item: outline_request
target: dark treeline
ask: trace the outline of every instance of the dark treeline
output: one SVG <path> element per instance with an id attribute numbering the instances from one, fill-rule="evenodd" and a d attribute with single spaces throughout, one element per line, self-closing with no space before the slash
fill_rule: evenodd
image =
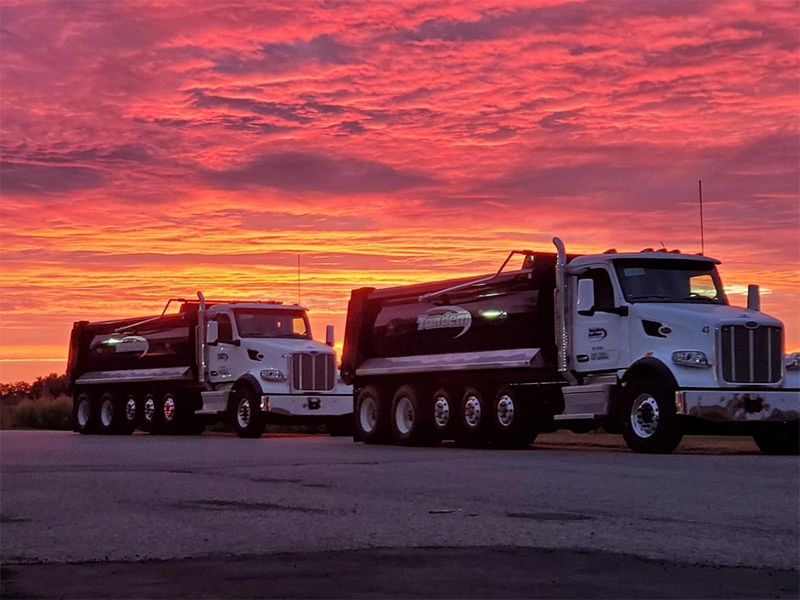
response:
<path id="1" fill-rule="evenodd" d="M 55 398 L 59 396 L 68 394 L 68 381 L 66 374 L 60 375 L 52 373 L 44 377 L 39 377 L 32 383 L 21 381 L 10 383 L 0 383 L 0 402 L 7 404 L 14 404 L 26 399 Z"/>

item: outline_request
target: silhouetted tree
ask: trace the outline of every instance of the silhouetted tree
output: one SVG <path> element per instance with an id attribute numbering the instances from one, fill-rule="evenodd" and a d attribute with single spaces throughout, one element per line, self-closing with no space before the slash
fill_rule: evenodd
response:
<path id="1" fill-rule="evenodd" d="M 0 383 L 0 401 L 4 404 L 15 404 L 26 398 L 31 397 L 31 386 L 29 383 L 22 381 L 10 383 Z"/>
<path id="2" fill-rule="evenodd" d="M 66 395 L 68 392 L 68 382 L 66 374 L 60 375 L 52 373 L 45 377 L 37 377 L 36 381 L 30 386 L 30 393 L 33 398 L 38 398 L 47 396 L 55 398 L 60 395 Z"/>

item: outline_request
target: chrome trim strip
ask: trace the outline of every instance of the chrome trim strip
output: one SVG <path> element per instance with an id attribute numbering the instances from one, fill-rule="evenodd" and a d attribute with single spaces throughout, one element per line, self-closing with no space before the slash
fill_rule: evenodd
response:
<path id="1" fill-rule="evenodd" d="M 91 384 L 124 382 L 128 383 L 133 382 L 161 381 L 166 380 L 192 380 L 193 378 L 190 367 L 170 367 L 166 368 L 140 369 L 107 371 L 88 372 L 81 376 L 76 380 L 76 384 Z"/>
<path id="2" fill-rule="evenodd" d="M 386 358 L 374 358 L 366 360 L 356 371 L 356 376 L 367 376 L 388 375 L 427 372 L 485 369 L 533 368 L 545 366 L 541 353 L 541 348 L 525 348 L 521 349 L 427 355 L 420 355 Z"/>

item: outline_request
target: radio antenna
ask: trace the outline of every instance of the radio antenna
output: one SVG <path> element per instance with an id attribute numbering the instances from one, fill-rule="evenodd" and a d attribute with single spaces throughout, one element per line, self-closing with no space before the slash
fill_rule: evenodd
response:
<path id="1" fill-rule="evenodd" d="M 703 211 L 702 183 L 701 179 L 698 181 L 699 191 L 700 219 L 701 239 L 701 255 L 704 255 L 704 234 Z"/>
<path id="2" fill-rule="evenodd" d="M 298 305 L 302 304 L 301 303 L 300 284 L 301 280 L 300 275 L 300 254 L 298 254 L 297 257 L 297 287 L 298 301 Z"/>

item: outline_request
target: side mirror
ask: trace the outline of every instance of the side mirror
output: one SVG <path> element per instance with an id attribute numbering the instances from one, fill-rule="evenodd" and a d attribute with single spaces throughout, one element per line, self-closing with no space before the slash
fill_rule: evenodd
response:
<path id="1" fill-rule="evenodd" d="M 326 325 L 326 339 L 325 343 L 330 347 L 334 347 L 335 342 L 334 329 L 334 325 Z"/>
<path id="2" fill-rule="evenodd" d="M 748 289 L 747 308 L 756 311 L 760 311 L 760 293 L 759 286 L 755 284 L 749 284 Z"/>
<path id="3" fill-rule="evenodd" d="M 594 313 L 595 298 L 594 281 L 591 279 L 578 279 L 577 304 L 577 314 L 584 316 L 592 316 Z"/>
<path id="4" fill-rule="evenodd" d="M 217 320 L 212 320 L 207 323 L 206 330 L 206 344 L 213 344 L 218 341 L 219 329 Z"/>

